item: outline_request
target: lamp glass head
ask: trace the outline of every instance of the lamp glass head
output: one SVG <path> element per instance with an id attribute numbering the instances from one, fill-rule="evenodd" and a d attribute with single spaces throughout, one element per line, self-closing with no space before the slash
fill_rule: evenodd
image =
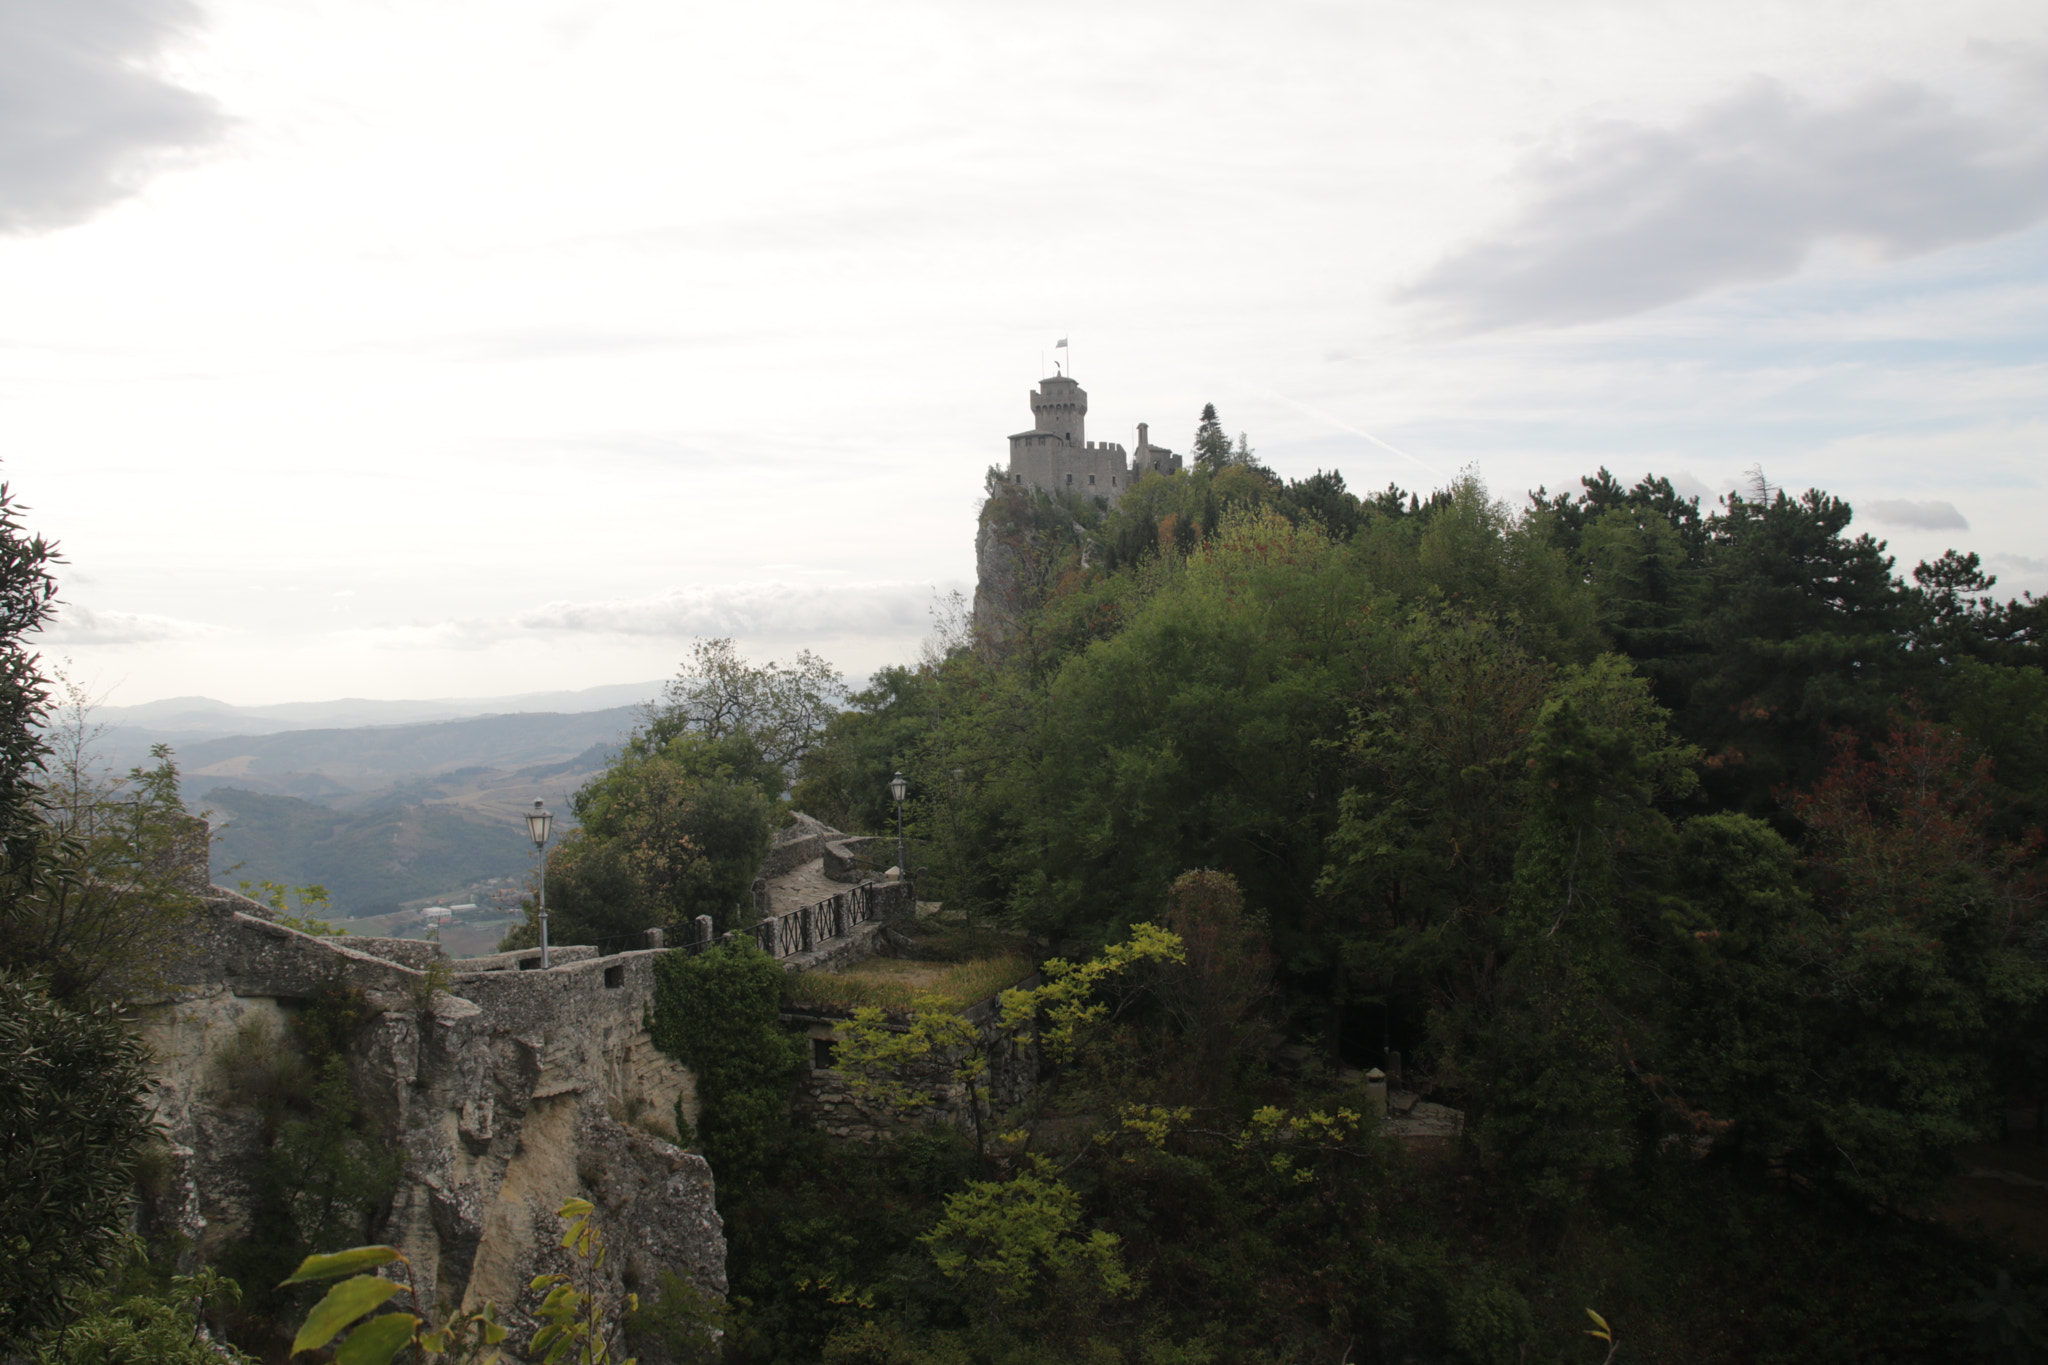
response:
<path id="1" fill-rule="evenodd" d="M 908 783 L 899 771 L 891 780 L 889 787 L 893 800 L 899 804 L 904 801 L 907 795 Z"/>
<path id="2" fill-rule="evenodd" d="M 526 813 L 529 834 L 536 847 L 543 846 L 547 840 L 552 817 L 542 801 L 536 800 L 532 810 Z"/>

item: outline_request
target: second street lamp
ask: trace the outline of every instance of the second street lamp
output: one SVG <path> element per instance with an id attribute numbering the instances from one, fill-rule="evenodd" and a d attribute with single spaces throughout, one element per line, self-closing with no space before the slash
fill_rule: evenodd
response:
<path id="1" fill-rule="evenodd" d="M 541 800 L 536 800 L 525 817 L 529 833 L 540 861 L 537 902 L 540 946 L 542 954 L 542 969 L 550 966 L 545 901 L 546 862 L 543 850 L 548 837 L 552 816 Z"/>
<path id="2" fill-rule="evenodd" d="M 903 804 L 907 795 L 908 783 L 899 770 L 888 785 L 896 807 L 898 854 L 897 865 L 899 881 L 907 880 L 907 870 L 904 846 L 903 819 Z"/>

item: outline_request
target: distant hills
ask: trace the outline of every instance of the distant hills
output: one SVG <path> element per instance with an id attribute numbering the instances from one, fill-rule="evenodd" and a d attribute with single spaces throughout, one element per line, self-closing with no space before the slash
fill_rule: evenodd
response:
<path id="1" fill-rule="evenodd" d="M 633 728 L 642 713 L 633 706 L 576 714 L 499 715 L 412 725 L 306 730 L 259 736 L 230 736 L 177 747 L 179 765 L 189 784 L 210 777 L 247 789 L 319 798 L 378 791 L 423 779 L 480 769 L 537 781 L 575 771 L 577 761 L 601 767 L 605 751 Z M 299 779 L 321 779 L 308 790 Z"/>
<path id="2" fill-rule="evenodd" d="M 350 700 L 240 708 L 205 698 L 178 698 L 135 707 L 100 707 L 91 719 L 106 726 L 95 747 L 100 763 L 123 770 L 145 760 L 152 742 L 173 745 L 188 805 L 209 811 L 215 828 L 214 880 L 230 886 L 241 880 L 325 885 L 337 917 L 373 916 L 427 900 L 511 898 L 525 881 L 534 861 L 522 814 L 538 798 L 558 813 L 556 836 L 567 830 L 567 798 L 607 764 L 661 685 L 649 683 L 485 699 L 408 702 Z"/>
<path id="3" fill-rule="evenodd" d="M 98 747 L 109 764 L 126 769 L 146 757 L 151 743 L 168 742 L 182 753 L 200 741 L 233 735 L 260 736 L 292 731 L 395 726 L 493 716 L 545 713 L 572 715 L 644 705 L 659 696 L 662 682 L 605 685 L 576 691 L 536 692 L 493 697 L 422 700 L 345 699 L 243 707 L 205 697 L 172 698 L 131 706 L 102 705 L 94 709 L 93 721 L 107 727 Z"/>

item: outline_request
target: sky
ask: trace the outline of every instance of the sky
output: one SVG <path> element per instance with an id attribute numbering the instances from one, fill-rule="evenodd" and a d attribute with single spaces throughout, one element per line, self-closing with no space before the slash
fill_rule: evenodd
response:
<path id="1" fill-rule="evenodd" d="M 2048 13 L 2037 0 L 1615 0 L 989 2 L 985 0 L 0 0 L 0 467 L 29 527 L 61 543 L 62 615 L 39 642 L 46 659 L 116 706 L 196 694 L 238 703 L 498 695 L 667 677 L 699 636 L 732 636 L 757 661 L 814 649 L 850 677 L 914 658 L 948 592 L 971 591 L 982 476 L 1031 421 L 1026 394 L 1063 354 L 1090 395 L 1089 438 L 1185 447 L 1206 401 L 1283 477 L 1340 468 L 1353 490 L 1438 488 L 1469 469 L 1512 505 L 1606 467 L 1627 481 L 1655 472 L 1709 501 L 1749 479 L 1838 494 L 1909 569 L 1951 547 L 1981 552 L 2004 593 L 2048 590 Z"/>

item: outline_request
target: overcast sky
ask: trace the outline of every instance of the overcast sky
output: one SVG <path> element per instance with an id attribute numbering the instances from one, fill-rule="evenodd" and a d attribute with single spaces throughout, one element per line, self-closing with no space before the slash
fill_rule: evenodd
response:
<path id="1" fill-rule="evenodd" d="M 1208 3 L 572 0 L 0 0 L 0 467 L 35 527 L 63 543 L 64 618 L 41 647 L 118 705 L 194 693 L 240 702 L 515 693 L 667 676 L 697 634 L 734 635 L 756 659 L 813 647 L 854 677 L 915 655 L 935 590 L 971 587 L 979 488 L 1063 335 L 1091 401 L 1089 436 L 1131 443 L 1137 422 L 1182 450 L 1206 401 L 1283 476 L 1339 467 L 1355 490 L 1437 487 L 1472 466 L 1503 499 L 1608 467 L 1630 481 L 1652 470 L 1712 499 L 1759 463 L 1772 484 L 1843 495 L 1907 569 L 1951 546 L 1981 551 L 2008 591 L 2048 589 L 2048 13 L 2037 0 Z"/>

